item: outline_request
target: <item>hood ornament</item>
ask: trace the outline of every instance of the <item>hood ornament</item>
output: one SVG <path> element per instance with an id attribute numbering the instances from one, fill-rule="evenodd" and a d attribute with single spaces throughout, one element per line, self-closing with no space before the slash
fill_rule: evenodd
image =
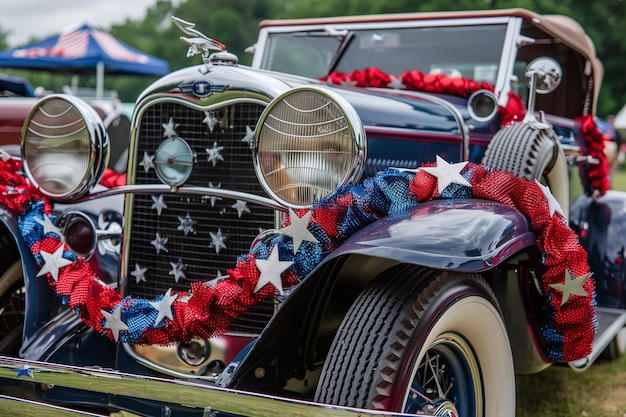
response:
<path id="1" fill-rule="evenodd" d="M 217 41 L 206 36 L 195 28 L 195 24 L 173 16 L 172 21 L 182 32 L 192 37 L 181 36 L 180 39 L 189 45 L 187 53 L 187 58 L 197 55 L 201 55 L 205 64 L 222 65 L 237 65 L 238 61 L 237 56 L 226 51 L 226 46 Z"/>

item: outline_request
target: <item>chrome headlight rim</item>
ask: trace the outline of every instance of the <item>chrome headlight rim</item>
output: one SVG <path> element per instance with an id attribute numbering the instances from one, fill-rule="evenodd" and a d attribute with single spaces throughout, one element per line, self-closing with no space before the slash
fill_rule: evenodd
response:
<path id="1" fill-rule="evenodd" d="M 313 202 L 305 204 L 299 204 L 284 198 L 274 190 L 266 179 L 262 166 L 260 155 L 260 138 L 265 121 L 269 116 L 274 108 L 288 97 L 294 94 L 305 92 L 311 92 L 319 94 L 330 100 L 341 110 L 347 121 L 347 126 L 350 130 L 352 138 L 354 151 L 352 155 L 350 167 L 346 171 L 342 179 L 333 190 L 329 190 L 328 195 L 332 194 L 337 189 L 347 184 L 353 184 L 361 179 L 365 165 L 366 153 L 366 136 L 363 124 L 356 110 L 345 98 L 338 93 L 322 86 L 312 85 L 294 87 L 284 92 L 272 100 L 267 106 L 261 115 L 256 126 L 253 154 L 254 167 L 260 184 L 269 196 L 283 206 L 298 209 L 309 208 Z"/>
<path id="2" fill-rule="evenodd" d="M 485 89 L 479 89 L 471 94 L 468 100 L 467 105 L 468 113 L 473 120 L 484 123 L 493 119 L 496 115 L 498 111 L 498 100 L 494 93 Z"/>
<path id="3" fill-rule="evenodd" d="M 108 163 L 109 153 L 109 141 L 105 126 L 101 118 L 93 107 L 78 97 L 62 94 L 51 94 L 38 101 L 29 112 L 23 124 L 21 142 L 21 152 L 24 172 L 31 183 L 44 195 L 52 200 L 69 200 L 84 196 L 94 186 L 99 182 Z M 40 183 L 33 171 L 34 167 L 29 163 L 28 146 L 29 128 L 33 118 L 45 105 L 56 100 L 65 101 L 78 112 L 87 132 L 89 140 L 89 160 L 86 168 L 74 185 L 62 192 L 56 192 L 48 189 Z"/>

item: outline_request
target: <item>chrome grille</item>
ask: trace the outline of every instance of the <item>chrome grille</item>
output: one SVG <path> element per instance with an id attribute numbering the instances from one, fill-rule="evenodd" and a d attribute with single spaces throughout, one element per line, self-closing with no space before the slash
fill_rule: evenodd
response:
<path id="1" fill-rule="evenodd" d="M 155 207 L 160 195 L 135 195 L 130 234 L 126 293 L 136 297 L 151 298 L 164 293 L 170 288 L 180 291 L 188 289 L 191 281 L 206 281 L 216 277 L 234 266 L 238 256 L 248 252 L 253 239 L 262 230 L 274 227 L 274 210 L 248 204 L 249 211 L 237 210 L 236 201 L 199 196 L 163 194 L 161 199 L 165 205 L 160 215 Z M 193 172 L 186 185 L 199 186 L 211 186 L 261 195 L 265 195 L 256 178 L 252 162 L 250 143 L 245 141 L 247 133 L 253 130 L 264 106 L 256 102 L 237 102 L 211 109 L 211 117 L 218 121 L 211 131 L 206 121 L 209 114 L 179 101 L 173 102 L 156 102 L 143 112 L 137 136 L 137 158 L 135 162 L 136 184 L 149 184 L 160 183 L 153 167 L 146 171 L 142 163 L 145 153 L 152 156 L 164 137 L 165 126 L 175 126 L 176 135 L 184 139 L 196 154 Z M 268 302 L 241 316 L 231 327 L 232 331 L 256 333 L 266 324 L 273 310 L 272 302 Z M 166 248 L 158 253 L 153 243 L 157 234 L 167 239 Z M 223 159 L 217 158 L 210 160 L 207 148 L 213 148 L 215 143 L 221 148 L 220 154 Z M 146 268 L 145 281 L 138 281 L 131 273 L 137 267 Z M 188 217 L 196 222 L 186 236 L 181 221 Z M 172 268 L 180 262 L 185 266 L 184 275 L 177 278 Z M 214 244 L 211 233 L 218 237 L 221 231 L 226 248 Z"/>

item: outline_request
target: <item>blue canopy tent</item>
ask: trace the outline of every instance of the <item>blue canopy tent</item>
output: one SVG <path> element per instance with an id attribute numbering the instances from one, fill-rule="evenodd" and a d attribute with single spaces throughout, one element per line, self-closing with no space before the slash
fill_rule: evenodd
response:
<path id="1" fill-rule="evenodd" d="M 169 66 L 168 62 L 142 52 L 118 40 L 110 34 L 85 24 L 69 28 L 57 35 L 24 47 L 0 52 L 0 68 L 11 68 L 36 69 L 80 75 L 96 73 L 97 83 L 96 93 L 98 97 L 102 97 L 104 74 L 144 75 L 161 76 L 169 73 Z"/>

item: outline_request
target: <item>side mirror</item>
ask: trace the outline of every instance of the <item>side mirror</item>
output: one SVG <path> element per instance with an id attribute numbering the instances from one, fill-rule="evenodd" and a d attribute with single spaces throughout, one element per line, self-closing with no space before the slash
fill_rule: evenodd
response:
<path id="1" fill-rule="evenodd" d="M 555 90 L 559 85 L 562 79 L 562 67 L 555 59 L 548 57 L 539 57 L 530 62 L 526 69 L 525 75 L 529 87 L 538 94 L 548 94 Z M 536 85 L 532 86 L 532 79 L 534 75 L 536 79 Z"/>
<path id="2" fill-rule="evenodd" d="M 547 94 L 553 92 L 560 84 L 562 77 L 562 68 L 558 62 L 554 59 L 549 57 L 539 57 L 530 62 L 525 73 L 526 79 L 529 86 L 529 93 L 527 111 L 524 121 L 542 126 L 548 126 L 543 119 L 543 113 L 540 120 L 536 119 L 535 114 L 536 94 Z"/>

